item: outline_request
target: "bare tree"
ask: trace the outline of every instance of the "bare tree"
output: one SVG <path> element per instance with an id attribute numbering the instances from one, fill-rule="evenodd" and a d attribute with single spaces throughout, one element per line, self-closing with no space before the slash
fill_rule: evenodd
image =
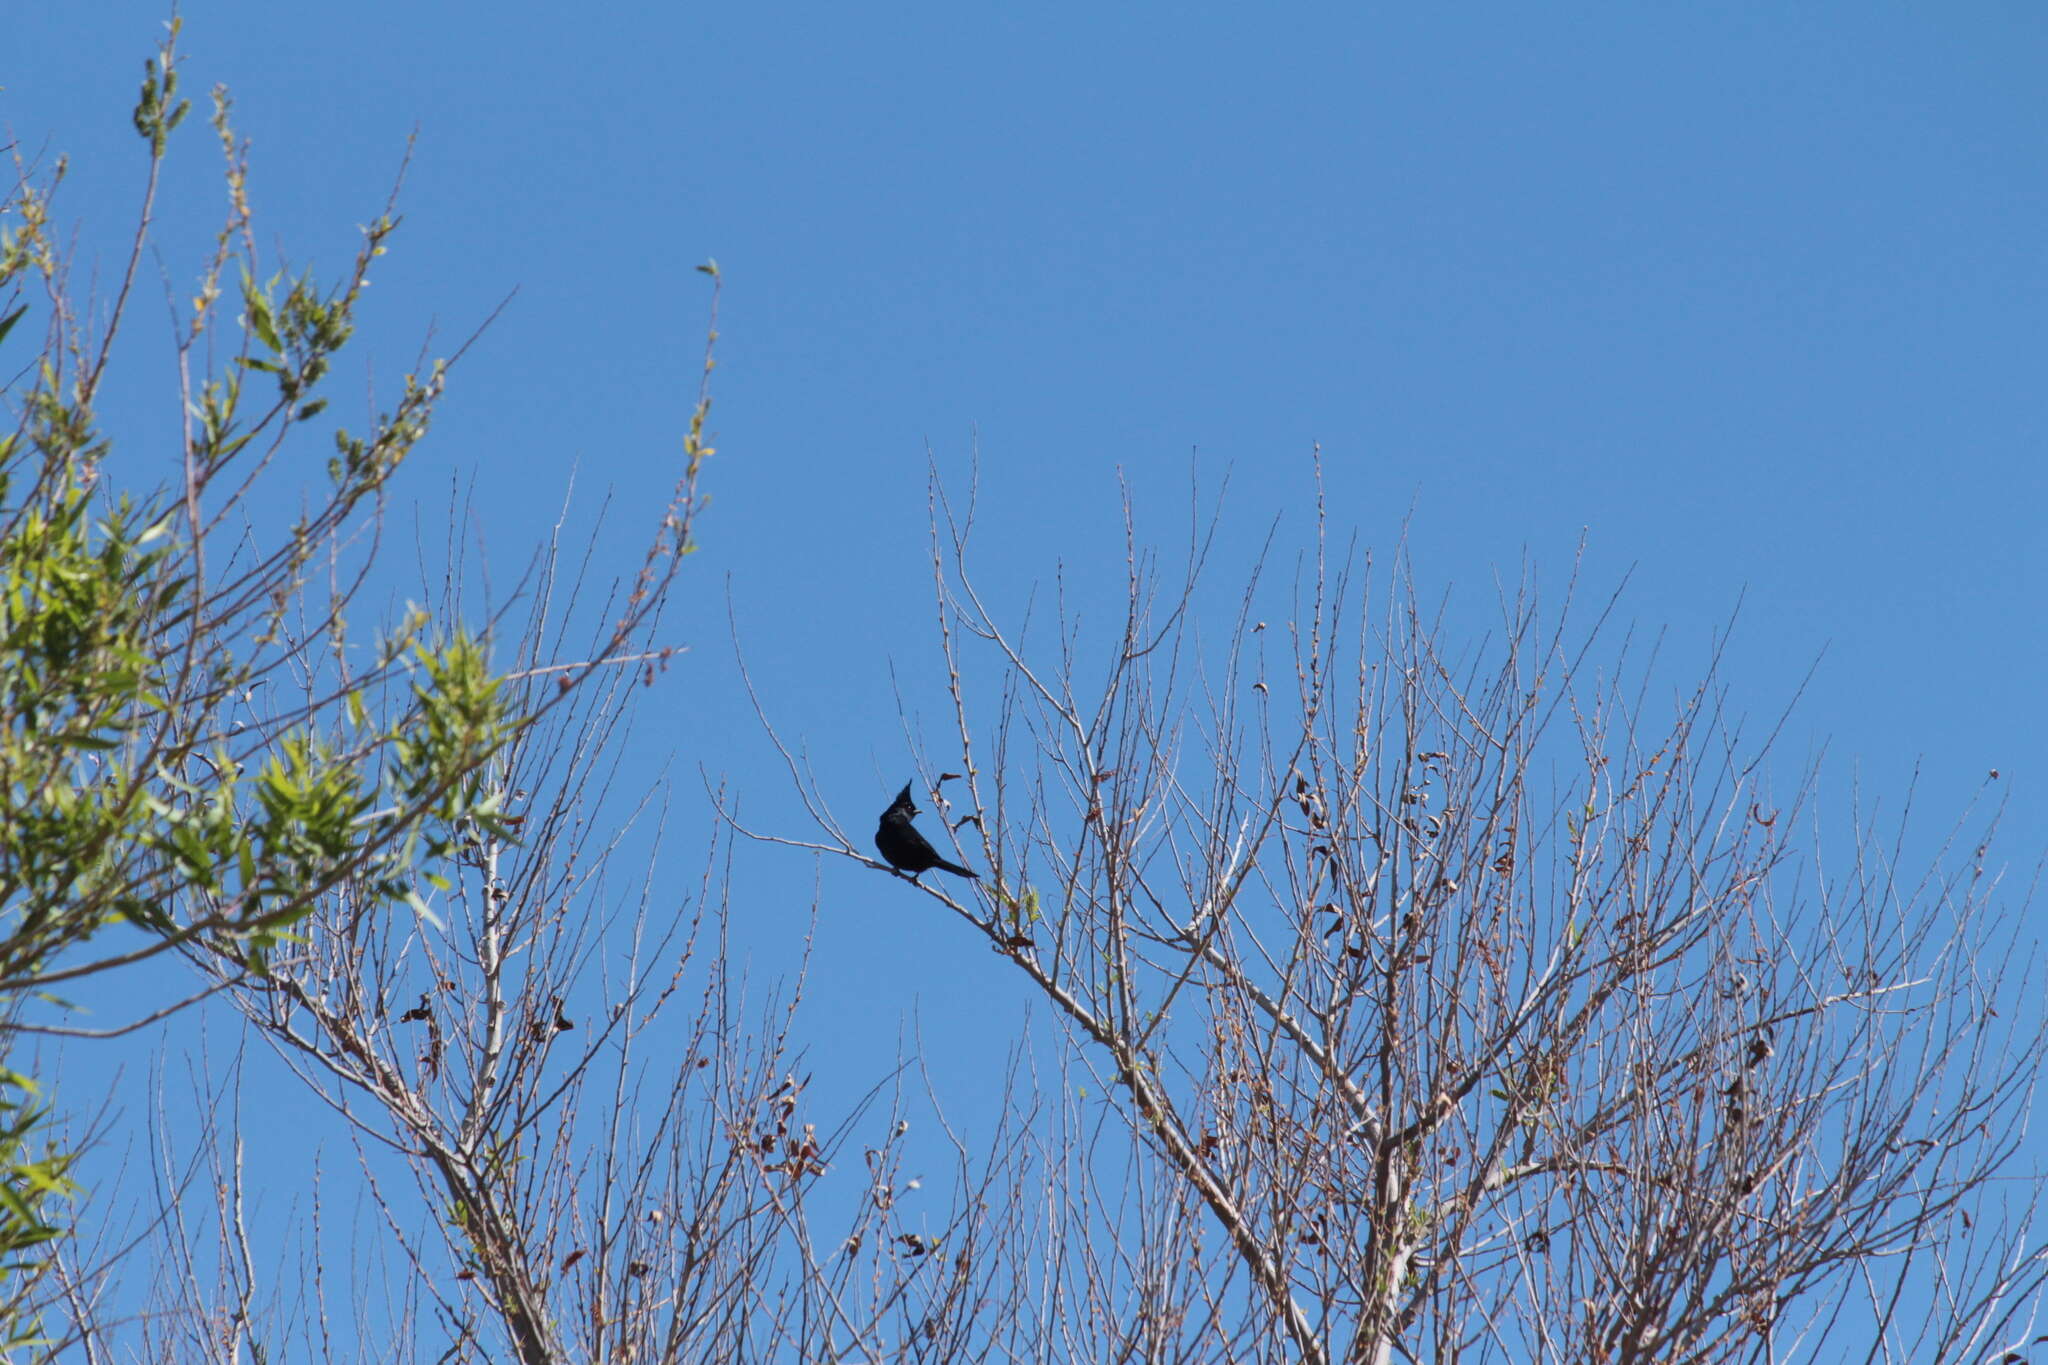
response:
<path id="1" fill-rule="evenodd" d="M 279 1293 L 319 1251 L 316 1229 L 252 1230 L 239 1218 L 235 1170 L 249 1124 L 225 1120 L 198 1145 L 166 1143 L 158 1164 L 193 1176 L 161 1181 L 148 1301 L 141 1313 L 83 1329 L 93 1349 L 193 1356 L 209 1341 L 222 1360 L 242 1359 L 232 1342 L 302 1341 L 322 1359 L 636 1361 L 880 1358 L 955 1359 L 948 1344 L 977 1334 L 960 1325 L 993 1312 L 1005 1260 L 975 1255 L 989 1187 L 1014 1164 L 957 1146 L 956 1207 L 936 1216 L 901 1209 L 907 1072 L 884 1065 L 865 1103 L 823 1119 L 813 1109 L 797 1026 L 803 983 L 764 991 L 733 975 L 727 955 L 728 891 L 719 846 L 689 888 L 657 874 L 670 816 L 659 788 L 621 820 L 620 765 L 632 746 L 631 717 L 660 661 L 598 670 L 557 705 L 515 696 L 543 716 L 503 749 L 485 784 L 504 828 L 475 827 L 443 864 L 427 920 L 364 914 L 347 886 L 321 900 L 258 977 L 230 950 L 191 954 L 252 1030 L 353 1132 L 357 1161 L 321 1183 L 363 1194 L 375 1212 L 313 1294 L 293 1303 Z M 631 583 L 592 603 L 559 544 L 537 572 L 522 620 L 499 618 L 516 685 L 553 697 L 562 659 L 600 653 Z M 599 639 L 580 649 L 570 632 L 575 620 L 596 620 Z"/>
<path id="2" fill-rule="evenodd" d="M 387 584 L 386 492 L 442 400 L 448 363 L 424 360 L 362 434 L 326 427 L 324 386 L 398 220 L 388 204 L 337 284 L 278 269 L 257 246 L 246 156 L 223 87 L 211 100 L 228 207 L 192 298 L 173 300 L 178 459 L 161 489 L 112 491 L 96 403 L 156 215 L 166 145 L 184 117 L 175 19 L 146 70 L 133 124 L 149 150 L 142 208 L 109 307 L 78 299 L 52 205 L 64 168 L 21 165 L 0 210 L 0 342 L 25 319 L 43 324 L 42 355 L 0 386 L 14 424 L 0 439 L 0 774 L 0 1061 L 49 1037 L 87 1040 L 157 1028 L 169 1014 L 211 1030 L 229 1006 L 234 1046 L 152 1075 L 153 1129 L 118 1131 L 94 1181 L 142 1198 L 128 1211 L 105 1198 L 64 1206 L 89 1140 L 52 1147 L 59 1120 L 24 1073 L 0 1067 L 0 1347 L 12 1358 L 619 1361 L 836 1357 L 908 1338 L 931 1360 L 965 1337 L 1001 1261 L 975 1265 L 976 1190 L 1007 1168 L 961 1150 L 960 1205 L 933 1223 L 900 1207 L 904 1075 L 849 1113 L 815 1114 L 793 1029 L 802 984 L 763 989 L 731 976 L 718 845 L 693 892 L 654 870 L 669 824 L 666 791 L 618 791 L 634 703 L 677 656 L 659 633 L 702 503 L 716 306 L 669 498 L 640 526 L 638 563 L 616 579 L 593 567 L 617 535 L 548 545 L 510 603 L 474 600 L 467 546 L 451 534 L 443 584 L 365 643 L 349 624 Z M 323 1158 L 285 1215 L 251 1219 L 247 1158 L 309 1149 L 241 1102 L 283 1081 L 325 1101 L 355 1160 Z M 95 1031 L 29 1014 L 40 990 L 155 962 L 188 964 L 197 979 L 184 997 Z M 328 478 L 289 525 L 268 520 L 250 496 L 317 436 Z"/>
<path id="3" fill-rule="evenodd" d="M 26 316 L 45 324 L 42 364 L 20 373 L 0 468 L 16 480 L 0 529 L 9 649 L 1 663 L 0 1042 L 85 1031 L 25 1020 L 31 992 L 155 959 L 189 963 L 200 1008 L 231 1006 L 236 1047 L 155 1082 L 189 1087 L 203 1126 L 162 1125 L 146 1148 L 153 1201 L 134 1225 L 64 1237 L 44 1209 L 77 1152 L 45 1153 L 25 1077 L 0 1071 L 0 1246 L 27 1257 L 0 1297 L 8 1347 L 29 1357 L 585 1361 L 1662 1361 L 1838 1359 L 1974 1361 L 2024 1342 L 2047 1270 L 2023 1145 L 2043 1050 L 2028 955 L 2009 953 L 2022 907 L 1987 854 L 1992 818 L 1965 822 L 1927 873 L 1867 817 L 1836 850 L 1810 772 L 1777 786 L 1713 677 L 1668 694 L 1653 656 L 1566 594 L 1504 593 L 1492 635 L 1466 645 L 1398 562 L 1390 584 L 1316 536 L 1285 593 L 1255 564 L 1238 594 L 1208 593 L 1209 527 L 1170 571 L 1126 523 L 1127 589 L 1118 628 L 1098 639 L 1062 609 L 1043 630 L 1014 627 L 979 593 L 968 563 L 973 516 L 934 486 L 936 641 L 954 718 L 926 788 L 985 880 L 920 888 L 1049 1003 L 1061 1045 L 1018 1039 L 994 1130 L 937 1125 L 952 1161 L 949 1208 L 920 1217 L 904 1198 L 917 1058 L 876 1059 L 878 1083 L 850 1111 L 822 1112 L 803 1059 L 803 977 L 767 988 L 736 975 L 728 949 L 732 815 L 687 891 L 658 870 L 672 821 L 663 785 L 619 817 L 635 704 L 673 659 L 660 627 L 691 541 L 708 438 L 702 389 L 638 568 L 607 584 L 556 537 L 509 606 L 466 600 L 457 544 L 440 598 L 364 648 L 347 630 L 379 552 L 385 490 L 440 402 L 447 369 L 424 362 L 361 436 L 330 430 L 332 486 L 298 526 L 267 531 L 237 521 L 249 491 L 305 430 L 396 215 L 380 215 L 338 283 L 264 278 L 224 91 L 213 103 L 230 211 L 176 338 L 179 468 L 158 499 L 108 500 L 94 405 L 148 234 L 165 142 L 182 116 L 172 26 L 134 116 L 151 153 L 142 218 L 102 329 L 67 294 L 47 184 L 20 168 L 0 265 L 0 339 Z M 353 1144 L 347 1160 L 323 1159 L 288 1223 L 251 1221 L 246 1156 L 266 1133 L 240 1100 L 259 1066 L 321 1098 Z M 865 823 L 849 831 L 788 747 L 782 752 L 824 835 L 758 838 L 869 863 Z M 108 949 L 103 928 L 143 927 L 141 947 Z"/>
<path id="4" fill-rule="evenodd" d="M 1079 1066 L 1120 1097 L 1131 1165 L 1078 1170 L 1079 1114 L 1051 1114 L 1041 1142 L 1045 1236 L 1063 1250 L 1028 1262 L 1069 1335 L 1029 1359 L 1440 1361 L 1976 1360 L 2027 1335 L 2048 1264 L 2035 1222 L 2042 1176 L 2023 1149 L 2044 1048 L 2033 953 L 2009 953 L 2026 893 L 2005 886 L 1986 851 L 1994 818 L 1964 823 L 1931 871 L 1907 873 L 1903 822 L 1888 842 L 1866 820 L 1842 849 L 1826 844 L 1811 771 L 1786 785 L 1764 767 L 1772 736 L 1743 734 L 1714 675 L 1670 694 L 1653 654 L 1578 603 L 1576 576 L 1554 608 L 1527 582 L 1501 596 L 1491 637 L 1461 643 L 1402 564 L 1377 591 L 1370 563 L 1329 555 L 1322 506 L 1292 590 L 1276 601 L 1258 565 L 1220 624 L 1201 582 L 1215 523 L 1196 527 L 1179 568 L 1141 548 L 1126 504 L 1128 594 L 1118 630 L 1097 640 L 1063 612 L 1036 630 L 1013 630 L 978 592 L 969 562 L 973 505 L 957 506 L 934 477 L 932 564 L 955 731 L 936 749 L 931 799 L 988 870 L 978 887 L 922 886 L 1057 1008 Z M 786 744 L 790 770 L 826 837 L 754 836 L 872 863 Z"/>

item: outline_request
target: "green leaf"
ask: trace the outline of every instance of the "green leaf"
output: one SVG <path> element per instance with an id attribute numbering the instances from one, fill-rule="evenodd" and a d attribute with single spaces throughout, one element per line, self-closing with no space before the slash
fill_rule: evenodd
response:
<path id="1" fill-rule="evenodd" d="M 417 892 L 408 890 L 403 898 L 418 917 L 437 930 L 445 930 L 445 924 L 430 908 Z"/>
<path id="2" fill-rule="evenodd" d="M 0 319 L 0 342 L 4 342 L 5 338 L 19 320 L 27 312 L 27 305 L 22 305 L 4 317 Z"/>
<path id="3" fill-rule="evenodd" d="M 249 328 L 267 349 L 275 353 L 283 351 L 283 346 L 275 322 L 270 301 L 265 290 L 257 285 L 252 277 L 245 270 L 242 282 L 245 319 Z M 274 367 L 246 362 L 253 368 L 275 369 Z"/>

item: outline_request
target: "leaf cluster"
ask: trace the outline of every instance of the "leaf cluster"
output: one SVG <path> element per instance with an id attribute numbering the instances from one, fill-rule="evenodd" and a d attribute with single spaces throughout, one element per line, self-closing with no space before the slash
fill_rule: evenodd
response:
<path id="1" fill-rule="evenodd" d="M 398 226 L 388 210 L 368 224 L 355 257 L 337 277 L 262 268 L 245 191 L 248 170 L 225 90 L 215 89 L 212 121 L 225 157 L 230 210 L 176 333 L 180 425 L 127 457 L 98 413 L 127 299 L 147 243 L 168 139 L 189 109 L 179 94 L 176 21 L 146 72 L 132 121 L 149 154 L 145 204 L 110 309 L 75 300 L 51 217 L 65 164 L 40 177 L 23 165 L 0 207 L 0 637 L 0 1284 L 33 1282 L 61 1225 L 50 1201 L 68 1193 L 73 1155 L 56 1149 L 51 1107 L 29 1075 L 5 1066 L 52 986 L 171 951 L 199 955 L 262 975 L 320 898 L 345 894 L 355 915 L 426 904 L 424 867 L 481 830 L 504 834 L 477 775 L 519 728 L 514 699 L 491 668 L 488 639 L 417 608 L 367 642 L 350 630 L 347 610 L 375 563 L 383 487 L 426 432 L 446 379 L 443 361 L 405 378 L 398 401 L 359 434 L 333 427 L 327 486 L 284 525 L 255 495 L 287 468 L 324 412 L 333 362 L 354 335 L 370 268 Z M 0 1331 L 34 1335 L 34 1315 L 0 1293 Z M 147 469 L 169 452 L 154 487 Z M 140 486 L 116 489 L 115 469 Z"/>

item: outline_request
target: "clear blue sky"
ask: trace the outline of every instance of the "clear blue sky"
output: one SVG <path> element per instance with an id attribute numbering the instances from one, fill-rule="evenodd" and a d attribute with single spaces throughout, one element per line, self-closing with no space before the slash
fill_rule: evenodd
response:
<path id="1" fill-rule="evenodd" d="M 1931 835 L 1994 767 L 2011 788 L 2005 852 L 2026 871 L 2044 847 L 2043 507 L 2048 507 L 2048 14 L 2033 6 L 1038 6 L 253 4 L 185 4 L 188 89 L 233 86 L 265 233 L 293 258 L 337 269 L 419 129 L 397 238 L 359 352 L 388 383 L 433 320 L 448 350 L 516 286 L 519 296 L 464 363 L 411 486 L 432 520 L 452 472 L 479 472 L 480 524 L 510 572 L 552 518 L 568 476 L 640 503 L 667 485 L 701 347 L 706 257 L 726 271 L 711 508 L 679 637 L 692 644 L 641 736 L 672 748 L 690 800 L 697 765 L 732 782 L 762 824 L 791 821 L 789 796 L 733 687 L 724 627 L 726 575 L 757 683 L 854 825 L 910 775 L 892 689 L 928 708 L 938 697 L 924 528 L 927 446 L 956 479 L 978 439 L 991 572 L 1014 584 L 1115 555 L 1117 471 L 1165 533 L 1178 523 L 1190 467 L 1234 477 L 1223 571 L 1234 572 L 1276 513 L 1287 553 L 1303 541 L 1311 445 L 1321 443 L 1338 525 L 1384 547 L 1405 519 L 1423 582 L 1485 597 L 1525 556 L 1559 582 L 1583 528 L 1595 586 L 1634 572 L 1623 615 L 1697 653 L 1743 602 L 1727 676 L 1738 710 L 1773 714 L 1826 652 L 1784 741 L 1789 768 L 1826 748 L 1823 792 L 1844 815 L 1849 781 L 1892 794 L 1918 766 Z M 893 882 L 838 864 L 825 869 L 814 1016 L 820 1071 L 872 1076 L 893 1059 L 903 1023 L 1024 1007 L 987 958 Z M 109 0 L 20 7 L 0 53 L 0 114 L 26 147 L 73 157 L 68 209 L 111 265 L 142 157 L 126 117 L 161 8 Z M 761 971 L 781 971 L 808 912 L 814 868 L 797 855 L 745 849 L 737 876 Z M 185 188 L 163 248 L 180 280 L 214 221 L 210 135 L 191 126 L 173 160 Z M 940 1081 L 975 1077 L 1007 1036 L 999 1018 L 936 1049 Z M 173 413 L 162 381 L 131 374 L 134 431 Z"/>

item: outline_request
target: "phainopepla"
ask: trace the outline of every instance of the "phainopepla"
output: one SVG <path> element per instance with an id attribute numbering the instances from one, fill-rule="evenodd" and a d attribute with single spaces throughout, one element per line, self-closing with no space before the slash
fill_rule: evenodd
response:
<path id="1" fill-rule="evenodd" d="M 978 880 L 978 873 L 945 860 L 912 824 L 912 817 L 919 812 L 913 801 L 911 785 L 906 784 L 894 801 L 882 814 L 875 838 L 876 848 L 891 866 L 910 873 L 913 880 L 924 871 L 935 867 L 958 876 Z"/>

